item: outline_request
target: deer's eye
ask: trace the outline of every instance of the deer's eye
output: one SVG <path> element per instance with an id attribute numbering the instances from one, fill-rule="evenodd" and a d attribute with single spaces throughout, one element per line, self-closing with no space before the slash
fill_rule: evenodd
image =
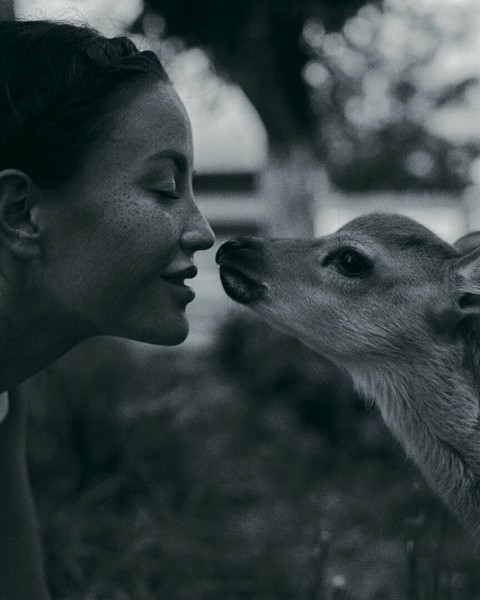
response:
<path id="1" fill-rule="evenodd" d="M 356 250 L 351 248 L 347 248 L 340 251 L 336 258 L 336 264 L 340 273 L 349 277 L 358 277 L 365 274 L 371 270 L 371 262 L 363 254 Z"/>

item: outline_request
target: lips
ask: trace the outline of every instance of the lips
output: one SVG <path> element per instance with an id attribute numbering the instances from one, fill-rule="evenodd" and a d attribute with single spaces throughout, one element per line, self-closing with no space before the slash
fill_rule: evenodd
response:
<path id="1" fill-rule="evenodd" d="M 197 267 L 193 265 L 170 273 L 162 274 L 162 278 L 172 283 L 183 284 L 185 279 L 189 279 L 193 278 L 197 275 L 198 271 Z"/>
<path id="2" fill-rule="evenodd" d="M 172 292 L 174 292 L 182 302 L 191 302 L 195 297 L 195 293 L 193 289 L 185 284 L 185 279 L 190 279 L 196 277 L 198 270 L 193 264 L 183 269 L 180 269 L 163 274 L 162 278 L 170 284 Z"/>

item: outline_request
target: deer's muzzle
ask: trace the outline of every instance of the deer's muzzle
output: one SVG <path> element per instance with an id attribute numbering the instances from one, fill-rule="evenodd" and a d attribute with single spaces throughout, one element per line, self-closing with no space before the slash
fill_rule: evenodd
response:
<path id="1" fill-rule="evenodd" d="M 264 296 L 267 286 L 260 280 L 264 269 L 264 250 L 263 241 L 258 238 L 250 237 L 240 237 L 226 242 L 217 250 L 216 261 L 220 267 L 220 275 L 221 281 L 227 295 L 237 302 L 244 304 L 249 304 L 258 300 Z"/>

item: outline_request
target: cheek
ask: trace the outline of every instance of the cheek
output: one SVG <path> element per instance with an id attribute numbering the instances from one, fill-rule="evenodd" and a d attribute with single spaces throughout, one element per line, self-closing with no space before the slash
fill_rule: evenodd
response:
<path id="1" fill-rule="evenodd" d="M 332 334 L 332 319 L 328 318 L 327 308 L 319 299 L 315 299 L 311 289 L 300 284 L 290 288 L 288 292 L 281 288 L 276 290 L 274 286 L 270 286 L 266 297 L 253 305 L 253 310 L 274 327 L 297 338 L 317 351 L 321 351 L 322 341 Z"/>
<path id="2" fill-rule="evenodd" d="M 327 357 L 338 360 L 352 353 L 362 352 L 366 350 L 366 340 L 365 335 L 370 326 L 361 316 L 355 303 L 347 302 L 340 306 L 337 298 L 327 292 L 319 293 L 319 289 L 299 283 L 295 286 L 291 287 L 288 294 L 281 288 L 275 290 L 272 286 L 265 300 L 251 307 L 274 327 L 299 339 L 309 347 Z"/>
<path id="3" fill-rule="evenodd" d="M 61 272 L 62 288 L 90 305 L 98 303 L 102 298 L 105 304 L 131 302 L 155 280 L 163 269 L 170 263 L 178 250 L 178 242 L 174 218 L 157 206 L 140 207 L 124 205 L 117 210 L 109 210 L 88 227 L 76 232 L 63 253 L 59 253 L 56 273 Z"/>
<path id="4" fill-rule="evenodd" d="M 165 210 L 152 200 L 144 203 L 137 203 L 134 197 L 130 203 L 124 202 L 120 210 L 110 214 L 108 219 L 104 219 L 96 226 L 96 235 L 106 241 L 102 246 L 107 262 L 111 261 L 119 269 L 132 274 L 148 271 L 150 264 L 156 271 L 169 264 L 178 247 L 178 237 L 175 216 Z"/>

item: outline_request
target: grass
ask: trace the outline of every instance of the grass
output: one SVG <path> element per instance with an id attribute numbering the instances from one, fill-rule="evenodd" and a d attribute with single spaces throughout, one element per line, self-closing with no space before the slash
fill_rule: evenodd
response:
<path id="1" fill-rule="evenodd" d="M 419 475 L 387 432 L 375 411 L 368 411 L 331 366 L 319 361 L 293 341 L 243 319 L 225 323 L 209 356 L 184 356 L 181 351 L 151 351 L 141 358 L 127 354 L 125 345 L 100 342 L 92 362 L 92 347 L 73 355 L 28 384 L 33 397 L 30 427 L 30 458 L 32 479 L 42 522 L 51 590 L 57 600 L 334 600 L 444 600 L 480 598 L 480 572 L 470 544 L 426 488 Z"/>

